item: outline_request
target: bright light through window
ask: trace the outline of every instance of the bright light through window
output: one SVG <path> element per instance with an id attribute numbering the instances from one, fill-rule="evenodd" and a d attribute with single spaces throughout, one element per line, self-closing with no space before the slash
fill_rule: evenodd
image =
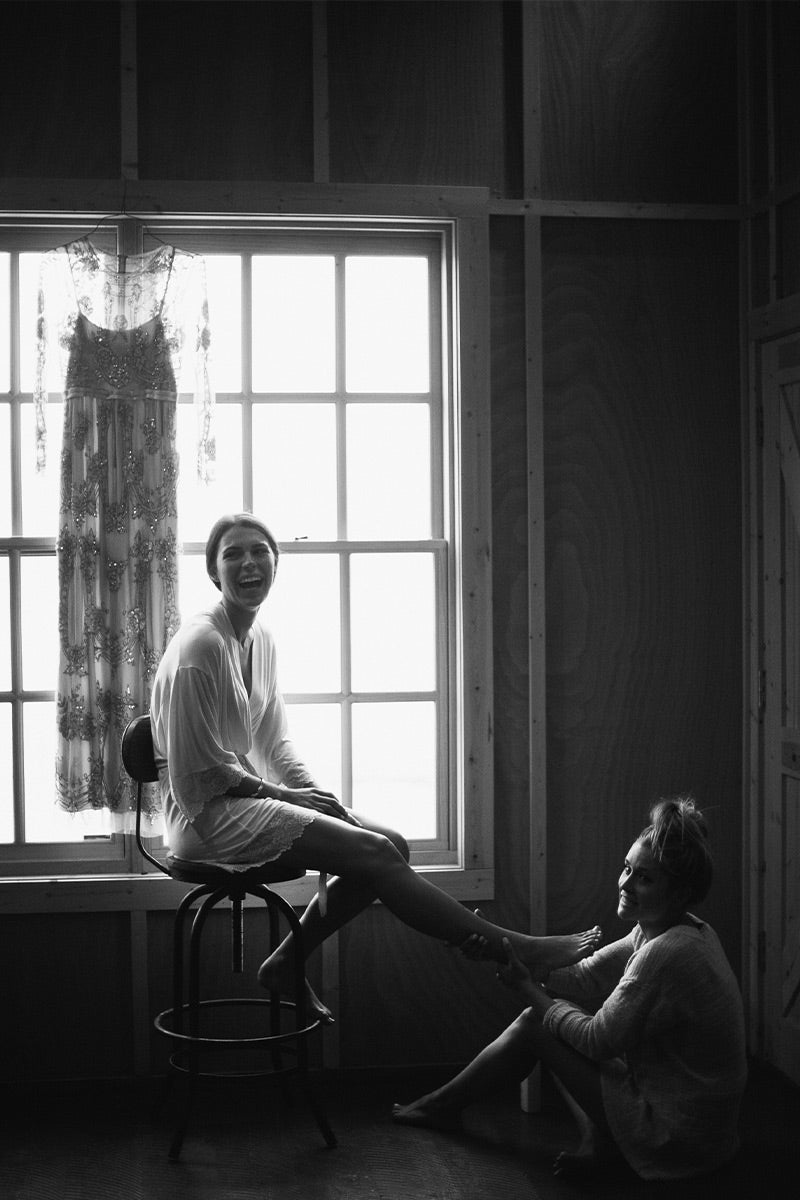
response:
<path id="1" fill-rule="evenodd" d="M 257 392 L 299 393 L 332 392 L 335 388 L 335 262 L 332 256 L 295 255 L 254 256 L 252 267 L 253 304 L 252 323 L 253 388 Z"/>
<path id="2" fill-rule="evenodd" d="M 241 405 L 217 403 L 214 416 L 214 431 L 216 446 L 215 478 L 211 484 L 202 483 L 198 477 L 196 462 L 197 433 L 196 412 L 193 403 L 179 403 L 177 415 L 177 441 L 180 464 L 178 483 L 178 521 L 179 535 L 183 541 L 205 541 L 212 526 L 222 512 L 241 511 L 243 504 L 243 495 L 241 461 Z"/>
<path id="3" fill-rule="evenodd" d="M 331 540 L 337 537 L 337 479 L 336 412 L 332 403 L 259 404 L 253 411 L 253 490 L 254 510 L 263 516 L 280 541 L 306 540 Z"/>
<path id="4" fill-rule="evenodd" d="M 364 703 L 353 706 L 353 809 L 381 823 L 401 826 L 406 836 L 417 840 L 435 837 L 435 807 L 431 802 L 436 793 L 436 712 L 434 703 Z"/>
<path id="5" fill-rule="evenodd" d="M 427 258 L 352 256 L 346 264 L 347 392 L 396 392 L 427 393 L 430 385 L 430 347 L 428 281 L 428 262 Z"/>
<path id="6" fill-rule="evenodd" d="M 13 779 L 12 713 L 10 705 L 0 705 L 0 787 L 6 797 L 14 797 Z M 0 843 L 11 843 L 14 838 L 14 812 L 13 805 L 6 803 L 0 806 Z"/>
<path id="7" fill-rule="evenodd" d="M 0 557 L 0 690 L 9 690 L 11 683 L 10 634 L 10 601 L 9 578 L 9 562 L 7 557 Z"/>
<path id="8" fill-rule="evenodd" d="M 23 652 L 23 685 L 29 691 L 47 691 L 55 688 L 59 656 L 59 646 L 57 616 L 58 610 L 58 586 L 56 562 L 53 556 L 26 556 L 21 562 L 21 623 Z"/>
<path id="9" fill-rule="evenodd" d="M 11 330 L 10 315 L 10 255 L 6 253 L 0 253 L 0 392 L 6 392 L 10 390 L 10 334 Z"/>
<path id="10" fill-rule="evenodd" d="M 23 534 L 29 537 L 50 537 L 58 527 L 59 487 L 59 470 L 62 440 L 63 416 L 63 404 L 57 392 L 55 399 L 51 398 L 46 407 L 47 435 L 47 462 L 45 470 L 37 472 L 35 452 L 35 418 L 33 402 L 26 402 L 21 405 L 21 462 L 20 466 L 22 490 Z"/>
<path id="11" fill-rule="evenodd" d="M 372 404 L 350 403 L 347 410 L 347 519 L 349 536 L 354 539 L 427 538 L 431 536 L 431 495 L 430 412 L 427 404 Z"/>

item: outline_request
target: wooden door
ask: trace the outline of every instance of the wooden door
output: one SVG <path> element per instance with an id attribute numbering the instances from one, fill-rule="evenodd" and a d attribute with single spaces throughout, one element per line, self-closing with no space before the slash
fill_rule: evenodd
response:
<path id="1" fill-rule="evenodd" d="M 763 1054 L 774 1065 L 800 1085 L 800 334 L 765 344 L 762 354 L 763 440 L 763 670 L 761 684 L 763 747 L 762 840 L 761 943 Z"/>

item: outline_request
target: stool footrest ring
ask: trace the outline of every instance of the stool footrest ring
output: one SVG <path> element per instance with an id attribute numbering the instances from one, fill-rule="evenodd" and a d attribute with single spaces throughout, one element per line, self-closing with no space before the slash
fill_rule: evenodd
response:
<path id="1" fill-rule="evenodd" d="M 170 1022 L 174 1020 L 176 1010 L 168 1007 L 154 1018 L 154 1025 L 157 1031 L 167 1037 L 192 1045 L 224 1048 L 254 1046 L 266 1046 L 289 1042 L 308 1035 L 320 1026 L 320 1019 L 317 1018 L 305 1026 L 293 1029 L 277 1034 L 253 1036 L 215 1037 L 188 1034 L 170 1027 Z M 241 998 L 202 999 L 198 1005 L 199 1009 L 247 1006 L 254 1007 L 271 1007 L 271 999 Z M 296 1010 L 295 1001 L 281 1000 L 279 1005 L 283 1009 Z M 192 1010 L 192 1005 L 184 1004 L 180 1011 L 187 1016 Z"/>

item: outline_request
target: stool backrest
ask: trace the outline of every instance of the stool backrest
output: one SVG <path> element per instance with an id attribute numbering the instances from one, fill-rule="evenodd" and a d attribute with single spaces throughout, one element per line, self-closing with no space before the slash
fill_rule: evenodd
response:
<path id="1" fill-rule="evenodd" d="M 141 833 L 141 826 L 143 783 L 156 782 L 159 777 L 155 758 L 149 713 L 135 717 L 129 724 L 123 734 L 121 750 L 123 763 L 127 772 L 137 784 L 137 801 L 135 833 L 137 845 L 142 855 L 164 873 L 169 874 L 168 869 L 153 855 L 144 846 Z"/>

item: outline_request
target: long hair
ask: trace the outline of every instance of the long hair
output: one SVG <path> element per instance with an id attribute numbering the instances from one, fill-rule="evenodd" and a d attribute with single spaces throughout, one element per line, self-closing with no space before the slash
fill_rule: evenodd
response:
<path id="1" fill-rule="evenodd" d="M 713 876 L 713 861 L 708 844 L 708 830 L 705 818 L 690 794 L 659 799 L 650 812 L 650 823 L 641 833 L 638 840 L 648 846 L 655 860 L 677 884 L 688 888 L 688 902 L 698 902 L 704 899 L 710 888 Z"/>

